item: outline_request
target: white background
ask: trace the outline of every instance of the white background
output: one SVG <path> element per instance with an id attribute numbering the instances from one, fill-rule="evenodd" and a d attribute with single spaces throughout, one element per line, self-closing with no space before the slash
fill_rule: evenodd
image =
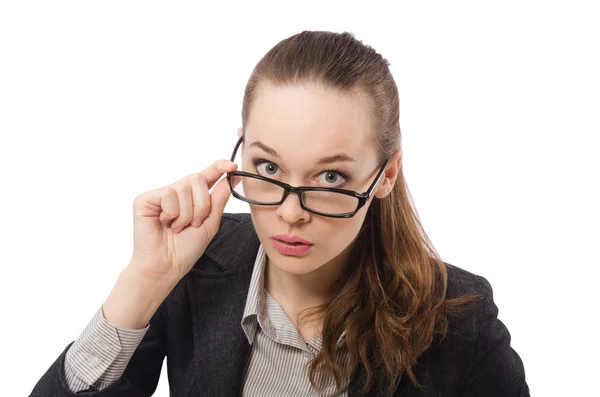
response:
<path id="1" fill-rule="evenodd" d="M 201 5 L 197 2 L 161 2 L 5 1 L 0 4 L 0 154 L 2 226 L 0 232 L 2 350 L 0 396 L 27 395 L 69 342 L 74 341 L 106 298 L 132 251 L 132 202 L 136 195 L 201 170 L 218 158 L 228 158 L 236 141 L 244 86 L 254 65 L 277 42 L 303 30 L 349 31 L 387 57 L 400 91 L 405 174 L 421 220 L 443 260 L 487 278 L 493 286 L 500 317 L 512 334 L 512 345 L 523 360 L 532 396 L 593 395 L 598 374 L 597 281 L 599 235 L 598 146 L 600 98 L 599 17 L 593 1 L 519 1 L 494 2 L 306 2 L 254 2 Z M 156 396 L 168 396 L 167 370 L 164 366 Z M 226 212 L 248 212 L 248 206 L 233 199 L 229 201 Z"/>

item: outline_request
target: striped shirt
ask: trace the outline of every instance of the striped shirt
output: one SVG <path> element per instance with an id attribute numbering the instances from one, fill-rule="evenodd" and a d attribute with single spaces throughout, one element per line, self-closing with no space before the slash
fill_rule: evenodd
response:
<path id="1" fill-rule="evenodd" d="M 305 341 L 279 304 L 271 297 L 264 287 L 264 275 L 266 260 L 264 248 L 261 243 L 257 254 L 241 324 L 250 344 L 250 354 L 245 372 L 242 395 L 247 397 L 262 396 L 266 397 L 287 395 L 302 396 L 330 396 L 347 397 L 348 378 L 342 385 L 341 391 L 336 389 L 335 381 L 332 377 L 325 379 L 320 372 L 316 374 L 316 384 L 325 386 L 320 395 L 310 384 L 308 373 L 308 365 L 313 357 L 321 350 L 322 336 L 317 334 Z M 100 307 L 83 332 L 67 352 L 65 360 L 65 375 L 69 388 L 75 393 L 93 386 L 98 389 L 102 390 L 121 377 L 135 350 L 151 325 L 138 330 L 115 327 L 106 320 Z M 337 345 L 346 366 L 349 358 L 345 348 L 345 330 L 338 340 Z"/>
<path id="2" fill-rule="evenodd" d="M 244 396 L 343 396 L 347 395 L 348 379 L 342 386 L 342 390 L 337 392 L 334 378 L 324 379 L 319 373 L 316 378 L 317 384 L 326 386 L 321 395 L 309 383 L 307 363 L 321 350 L 322 337 L 317 335 L 305 341 L 299 334 L 296 328 L 281 307 L 264 288 L 265 252 L 263 246 L 260 245 L 252 275 L 248 296 L 242 320 L 242 327 L 251 345 L 249 364 L 245 376 L 243 391 Z M 345 353 L 345 330 L 336 343 L 347 365 L 349 356 Z"/>

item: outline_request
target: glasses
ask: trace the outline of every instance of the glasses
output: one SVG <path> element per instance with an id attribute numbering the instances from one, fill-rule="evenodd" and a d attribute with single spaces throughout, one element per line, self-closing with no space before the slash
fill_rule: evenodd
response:
<path id="1" fill-rule="evenodd" d="M 350 190 L 333 188 L 311 187 L 302 186 L 294 187 L 289 184 L 255 174 L 242 171 L 236 171 L 227 173 L 228 182 L 233 196 L 240 200 L 256 205 L 273 206 L 282 204 L 290 193 L 299 195 L 301 207 L 306 211 L 326 217 L 339 218 L 351 218 L 365 205 L 383 174 L 384 170 L 389 161 L 389 157 L 384 162 L 374 181 L 365 193 L 360 193 Z M 239 139 L 235 147 L 230 161 L 234 162 L 237 151 L 244 138 L 243 134 Z"/>

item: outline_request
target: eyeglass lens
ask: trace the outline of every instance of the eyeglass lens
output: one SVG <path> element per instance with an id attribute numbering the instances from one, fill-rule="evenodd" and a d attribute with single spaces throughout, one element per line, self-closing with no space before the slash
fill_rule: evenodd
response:
<path id="1" fill-rule="evenodd" d="M 236 175 L 233 178 L 234 191 L 243 197 L 262 205 L 273 205 L 279 203 L 282 199 L 285 192 L 284 188 L 273 183 L 256 178 Z M 306 207 L 314 211 L 333 215 L 350 213 L 356 210 L 359 200 L 355 197 L 349 195 L 325 191 L 307 191 L 302 194 L 303 201 Z"/>

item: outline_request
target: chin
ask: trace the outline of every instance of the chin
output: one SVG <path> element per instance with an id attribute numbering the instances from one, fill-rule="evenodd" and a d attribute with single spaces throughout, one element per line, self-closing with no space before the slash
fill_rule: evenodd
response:
<path id="1" fill-rule="evenodd" d="M 319 268 L 320 266 L 314 267 L 315 263 L 320 263 L 319 261 L 315 261 L 312 251 L 305 255 L 301 256 L 292 256 L 280 254 L 276 249 L 272 248 L 270 249 L 264 249 L 269 259 L 269 264 L 275 266 L 280 271 L 288 274 L 300 276 L 301 275 L 307 274 Z"/>

